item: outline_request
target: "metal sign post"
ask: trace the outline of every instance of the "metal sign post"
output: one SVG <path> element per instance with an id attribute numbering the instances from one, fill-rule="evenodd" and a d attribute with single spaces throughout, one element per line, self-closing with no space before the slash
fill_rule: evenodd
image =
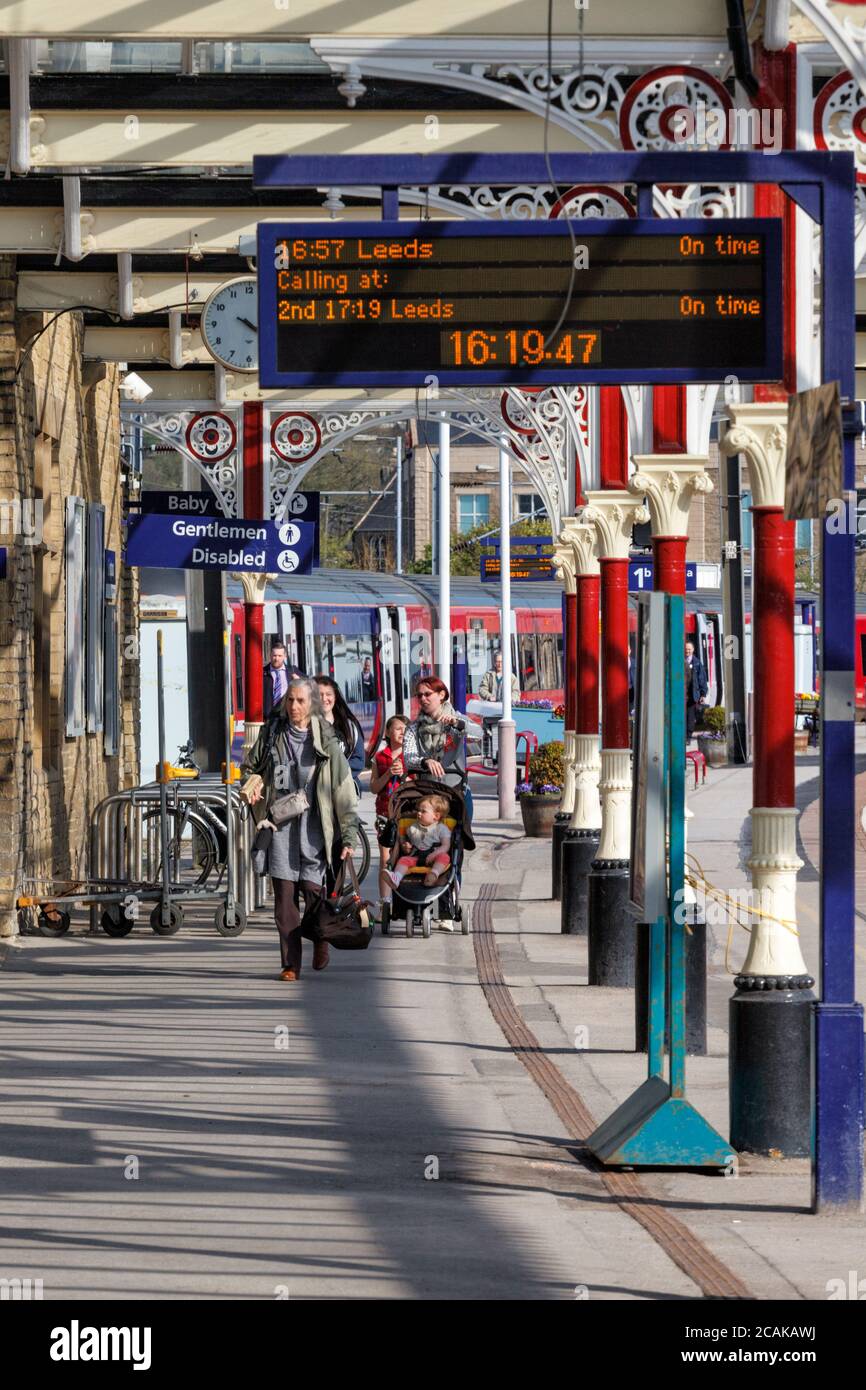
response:
<path id="1" fill-rule="evenodd" d="M 686 1048 L 684 858 L 685 773 L 684 600 L 682 595 L 652 594 L 643 628 L 644 638 L 638 692 L 640 722 L 646 738 L 641 751 L 646 775 L 643 795 L 636 804 L 645 806 L 646 830 L 642 838 L 640 823 L 635 826 L 638 883 L 639 905 L 649 918 L 661 907 L 650 927 L 648 1057 L 648 1079 L 587 1139 L 589 1149 L 606 1165 L 726 1168 L 736 1159 L 733 1149 L 686 1099 L 685 1068 Z M 653 675 L 665 689 L 664 774 L 657 777 L 657 693 L 645 684 Z M 657 831 L 667 823 L 667 890 L 665 894 L 659 851 L 663 838 Z M 665 1037 L 669 1039 L 669 1077 L 664 1076 Z M 660 670 L 659 653 L 664 647 L 664 676 Z M 646 860 L 645 873 L 640 873 L 640 861 Z"/>

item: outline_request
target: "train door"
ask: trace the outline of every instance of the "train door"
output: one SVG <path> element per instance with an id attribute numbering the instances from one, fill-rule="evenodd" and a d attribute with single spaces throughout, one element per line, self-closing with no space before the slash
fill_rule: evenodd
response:
<path id="1" fill-rule="evenodd" d="M 708 683 L 707 703 L 711 706 L 723 705 L 723 668 L 720 621 L 719 615 L 710 613 L 696 613 L 695 621 L 696 651 L 706 671 Z"/>
<path id="2" fill-rule="evenodd" d="M 297 665 L 298 658 L 297 623 L 293 605 L 289 603 L 281 603 L 277 605 L 279 635 L 286 648 L 287 664 Z"/>
<path id="3" fill-rule="evenodd" d="M 314 639 L 314 629 L 313 610 L 311 605 L 293 605 L 296 614 L 297 630 L 297 653 L 296 660 L 301 671 L 309 675 L 316 675 L 316 661 Z"/>
<path id="4" fill-rule="evenodd" d="M 390 611 L 386 606 L 377 609 L 379 631 L 378 635 L 379 679 L 383 718 L 383 725 L 391 715 L 397 712 L 395 675 L 394 645 L 392 633 Z"/>
<path id="5" fill-rule="evenodd" d="M 409 635 L 407 618 L 405 609 L 392 606 L 387 609 L 390 625 L 392 654 L 394 678 L 395 712 L 408 714 L 411 706 L 411 676 L 409 666 Z"/>

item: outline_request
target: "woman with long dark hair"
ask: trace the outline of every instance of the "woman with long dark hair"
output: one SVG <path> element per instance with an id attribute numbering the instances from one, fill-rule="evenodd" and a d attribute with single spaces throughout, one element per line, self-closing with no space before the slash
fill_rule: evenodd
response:
<path id="1" fill-rule="evenodd" d="M 356 788 L 360 796 L 359 776 L 365 766 L 365 749 L 363 731 L 342 694 L 337 683 L 327 675 L 318 675 L 314 678 L 319 690 L 322 716 L 331 726 L 338 740 L 349 765 Z"/>

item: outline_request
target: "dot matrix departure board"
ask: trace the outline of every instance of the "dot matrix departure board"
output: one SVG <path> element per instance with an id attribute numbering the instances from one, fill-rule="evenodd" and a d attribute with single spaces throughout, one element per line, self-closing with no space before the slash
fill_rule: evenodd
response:
<path id="1" fill-rule="evenodd" d="M 573 221 L 573 241 L 565 222 L 465 222 L 261 223 L 258 229 L 258 255 L 261 387 L 402 386 L 720 381 L 731 374 L 744 381 L 775 381 L 782 377 L 781 226 L 775 219 L 638 220 Z M 556 327 L 572 285 L 564 321 Z"/>

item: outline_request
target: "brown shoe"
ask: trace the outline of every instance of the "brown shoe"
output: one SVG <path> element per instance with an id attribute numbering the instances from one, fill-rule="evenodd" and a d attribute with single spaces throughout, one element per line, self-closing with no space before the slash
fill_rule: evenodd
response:
<path id="1" fill-rule="evenodd" d="M 287 968 L 282 970 L 279 978 L 283 981 L 290 982 L 296 982 L 298 979 L 297 971 Z"/>
<path id="2" fill-rule="evenodd" d="M 313 962 L 313 969 L 318 971 L 326 968 L 329 962 L 329 947 L 328 943 L 323 941 L 314 943 Z"/>

